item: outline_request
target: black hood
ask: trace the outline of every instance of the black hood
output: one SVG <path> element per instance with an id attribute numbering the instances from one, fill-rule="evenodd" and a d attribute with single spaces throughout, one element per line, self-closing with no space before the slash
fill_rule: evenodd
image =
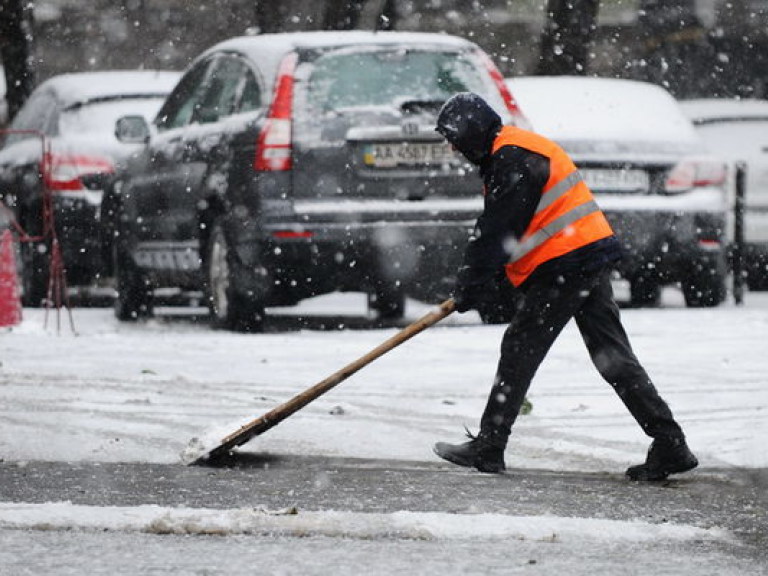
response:
<path id="1" fill-rule="evenodd" d="M 439 113 L 437 120 L 436 131 L 443 135 L 449 142 L 471 162 L 477 165 L 482 164 L 484 159 L 490 155 L 492 144 L 502 125 L 501 117 L 479 96 L 473 93 L 465 92 L 453 96 L 444 104 Z"/>

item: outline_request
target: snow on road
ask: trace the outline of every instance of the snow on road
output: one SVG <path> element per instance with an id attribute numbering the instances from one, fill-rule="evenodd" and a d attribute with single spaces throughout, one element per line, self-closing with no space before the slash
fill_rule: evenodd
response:
<path id="1" fill-rule="evenodd" d="M 372 349 L 394 333 L 395 329 L 314 330 L 295 327 L 253 335 L 214 331 L 181 315 L 170 315 L 134 325 L 117 323 L 109 309 L 75 309 L 76 334 L 50 316 L 45 327 L 43 310 L 24 309 L 24 324 L 0 335 L 0 461 L 22 465 L 26 460 L 176 463 L 191 438 L 264 413 Z M 273 429 L 240 448 L 246 452 L 353 457 L 435 462 L 431 447 L 436 440 L 461 441 L 464 425 L 476 429 L 494 369 L 503 326 L 483 326 L 473 313 L 451 317 L 388 354 Z M 730 303 L 715 309 L 688 310 L 677 293 L 665 292 L 663 309 L 623 310 L 623 317 L 636 352 L 682 424 L 703 467 L 768 467 L 768 393 L 765 336 L 768 331 L 768 294 L 748 293 L 744 307 Z M 252 510 L 217 510 L 155 507 L 91 507 L 55 501 L 47 504 L 0 503 L 0 538 L 15 551 L 26 547 L 13 536 L 16 530 L 152 533 L 152 526 L 171 534 L 198 533 L 339 536 L 374 540 L 395 533 L 400 538 L 460 539 L 515 538 L 537 541 L 554 532 L 570 541 L 567 553 L 578 553 L 580 542 L 601 540 L 614 549 L 622 540 L 671 542 L 727 541 L 728 534 L 716 528 L 554 517 L 462 516 L 446 513 L 361 514 L 339 511 L 278 515 Z M 535 409 L 519 421 L 505 456 L 508 467 L 616 473 L 644 458 L 648 442 L 609 386 L 600 380 L 574 327 L 568 326 L 537 375 L 529 394 Z M 330 323 L 354 325 L 366 311 L 363 295 L 329 295 L 279 313 L 328 317 Z M 408 319 L 417 319 L 432 307 L 409 301 Z M 592 544 L 594 567 L 603 545 Z M 91 535 L 74 542 L 90 547 Z M 50 540 L 41 533 L 33 542 Z"/>
<path id="2" fill-rule="evenodd" d="M 134 532 L 170 535 L 227 535 L 242 534 L 280 536 L 316 536 L 369 539 L 459 540 L 477 538 L 512 538 L 520 540 L 551 541 L 555 533 L 559 541 L 602 540 L 611 533 L 611 540 L 637 542 L 650 541 L 727 540 L 731 537 L 726 531 L 715 528 L 706 529 L 672 524 L 655 524 L 639 521 L 628 522 L 604 519 L 562 518 L 551 516 L 523 517 L 493 514 L 459 515 L 455 514 L 402 511 L 388 514 L 335 511 L 308 512 L 292 509 L 273 511 L 258 509 L 232 509 L 228 510 L 177 508 L 169 508 L 152 505 L 128 507 L 102 507 L 75 505 L 68 503 L 42 504 L 0 504 L 0 529 L 29 529 L 64 530 L 73 529 L 87 531 Z"/>
<path id="3" fill-rule="evenodd" d="M 354 360 L 388 338 L 395 330 L 293 330 L 255 335 L 218 332 L 179 317 L 134 325 L 117 323 L 108 309 L 75 309 L 76 336 L 65 325 L 57 332 L 51 317 L 45 329 L 41 310 L 26 309 L 24 324 L 0 336 L 0 455 L 7 460 L 31 460 L 176 462 L 190 439 L 214 427 L 261 415 Z M 283 423 L 242 448 L 248 451 L 434 461 L 431 448 L 435 440 L 461 440 L 464 425 L 476 429 L 495 366 L 503 326 L 483 326 L 473 314 L 455 315 L 379 359 Z M 768 357 L 763 339 L 768 331 L 768 295 L 749 292 L 745 305 L 691 310 L 673 302 L 662 309 L 622 311 L 637 354 L 682 423 L 703 466 L 768 466 L 764 440 L 768 435 Z M 544 363 L 530 389 L 534 412 L 519 421 L 507 452 L 508 466 L 611 472 L 643 457 L 648 442 L 616 396 L 593 369 L 577 331 L 570 324 Z M 363 297 L 334 295 L 306 304 L 303 313 L 320 314 L 341 310 L 352 316 L 366 313 Z M 411 301 L 408 316 L 415 319 L 432 308 Z"/>

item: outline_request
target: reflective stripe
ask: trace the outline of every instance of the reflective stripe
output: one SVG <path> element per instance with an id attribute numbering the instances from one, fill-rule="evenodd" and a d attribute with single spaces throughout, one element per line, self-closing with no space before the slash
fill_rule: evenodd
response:
<path id="1" fill-rule="evenodd" d="M 588 215 L 600 210 L 596 202 L 593 200 L 578 206 L 567 212 L 540 229 L 514 248 L 510 259 L 510 263 L 516 262 L 544 243 L 549 238 L 562 231 L 580 219 Z"/>
<path id="2" fill-rule="evenodd" d="M 540 201 L 537 206 L 536 210 L 536 214 L 541 212 L 569 191 L 574 186 L 582 180 L 582 176 L 579 171 L 574 171 L 549 190 L 542 194 Z"/>

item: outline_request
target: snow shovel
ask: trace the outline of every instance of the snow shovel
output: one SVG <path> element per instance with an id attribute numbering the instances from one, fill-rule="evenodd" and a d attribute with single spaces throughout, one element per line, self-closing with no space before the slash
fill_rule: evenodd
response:
<path id="1" fill-rule="evenodd" d="M 193 438 L 189 445 L 182 454 L 182 462 L 189 464 L 199 464 L 219 458 L 229 453 L 234 448 L 267 431 L 339 384 L 373 361 L 451 314 L 455 309 L 453 299 L 447 299 L 436 309 L 414 322 L 367 353 L 303 392 L 261 416 L 248 422 L 232 433 L 223 437 L 216 436 L 207 442 L 203 439 Z"/>

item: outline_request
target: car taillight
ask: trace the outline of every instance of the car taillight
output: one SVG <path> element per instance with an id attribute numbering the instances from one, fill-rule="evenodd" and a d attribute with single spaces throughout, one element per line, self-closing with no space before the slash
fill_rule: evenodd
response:
<path id="1" fill-rule="evenodd" d="M 713 160 L 697 160 L 683 160 L 673 167 L 668 173 L 664 187 L 666 192 L 670 194 L 676 194 L 685 192 L 697 187 L 721 187 L 726 183 L 727 169 L 724 163 Z"/>
<path id="2" fill-rule="evenodd" d="M 719 239 L 715 238 L 699 238 L 698 243 L 700 248 L 705 251 L 718 251 L 722 248 L 722 243 Z"/>
<path id="3" fill-rule="evenodd" d="M 279 239 L 307 239 L 311 238 L 315 235 L 312 231 L 304 230 L 277 230 L 272 233 L 272 237 Z"/>
<path id="4" fill-rule="evenodd" d="M 89 155 L 46 153 L 43 158 L 41 170 L 46 188 L 52 191 L 76 191 L 85 189 L 80 177 L 87 174 L 104 174 L 113 173 L 115 169 L 112 160 L 104 157 Z"/>
<path id="5" fill-rule="evenodd" d="M 509 111 L 515 119 L 517 124 L 522 124 L 527 126 L 528 122 L 518 105 L 505 82 L 501 73 L 493 61 L 487 53 L 481 51 L 480 56 L 491 78 L 498 89 Z"/>
<path id="6" fill-rule="evenodd" d="M 294 72 L 297 61 L 297 55 L 293 53 L 284 57 L 279 68 L 272 102 L 267 119 L 258 139 L 254 168 L 258 171 L 277 171 L 290 170 L 292 166 L 292 121 Z"/>

